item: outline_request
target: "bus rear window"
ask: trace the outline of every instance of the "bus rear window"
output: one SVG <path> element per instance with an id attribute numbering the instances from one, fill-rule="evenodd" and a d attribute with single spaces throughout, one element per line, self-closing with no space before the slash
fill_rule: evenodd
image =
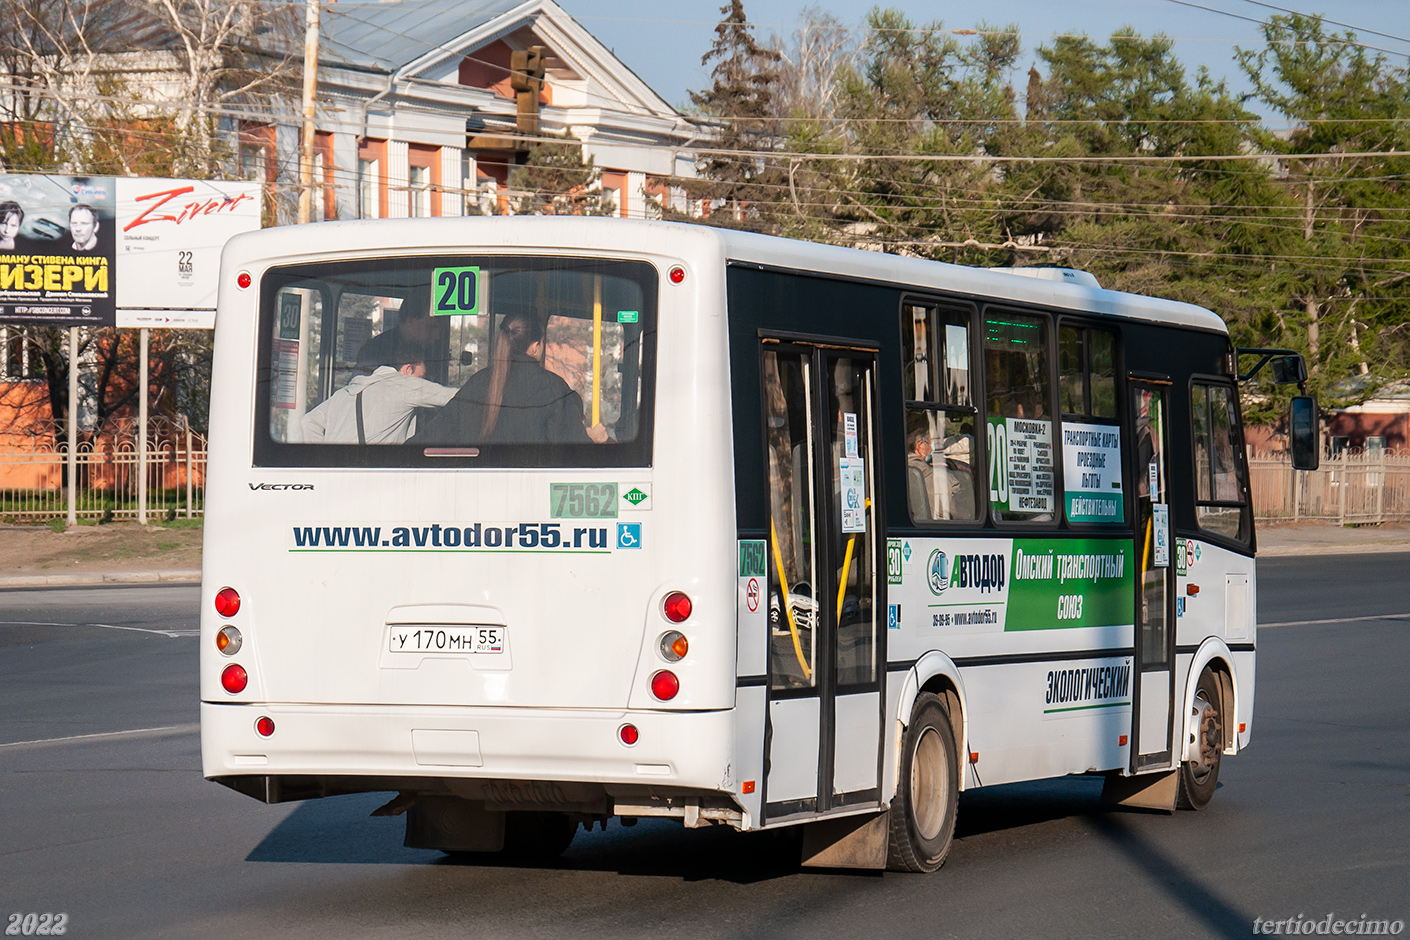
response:
<path id="1" fill-rule="evenodd" d="M 564 258 L 514 258 L 467 255 L 313 263 L 270 270 L 263 280 L 255 459 L 259 466 L 405 466 L 463 464 L 478 466 L 645 466 L 650 464 L 650 423 L 654 352 L 656 273 L 647 263 Z"/>

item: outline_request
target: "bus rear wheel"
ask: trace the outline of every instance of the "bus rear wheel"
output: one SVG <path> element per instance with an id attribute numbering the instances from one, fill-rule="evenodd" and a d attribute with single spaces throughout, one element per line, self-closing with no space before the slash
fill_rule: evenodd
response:
<path id="1" fill-rule="evenodd" d="M 950 848 L 954 832 L 958 794 L 959 764 L 952 726 L 945 708 L 938 697 L 930 693 L 923 693 L 917 697 L 906 732 L 896 794 L 891 803 L 888 868 L 895 871 L 930 872 L 941 867 Z"/>
<path id="2" fill-rule="evenodd" d="M 1217 683 L 1212 671 L 1205 669 L 1198 682 L 1189 720 L 1196 747 L 1195 756 L 1181 764 L 1178 774 L 1177 806 L 1181 809 L 1196 810 L 1207 806 L 1216 790 L 1223 749 L 1223 717 L 1220 712 L 1221 699 Z"/>

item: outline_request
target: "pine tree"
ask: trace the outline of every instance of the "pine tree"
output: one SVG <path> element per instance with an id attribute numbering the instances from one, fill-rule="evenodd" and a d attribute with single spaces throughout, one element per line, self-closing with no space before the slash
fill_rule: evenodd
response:
<path id="1" fill-rule="evenodd" d="M 600 187 L 601 174 L 592 157 L 584 157 L 583 146 L 566 130 L 561 138 L 549 139 L 531 148 L 524 163 L 510 171 L 509 183 L 512 215 L 568 215 L 603 216 L 615 214 L 616 208 L 612 201 L 604 197 Z"/>
<path id="2" fill-rule="evenodd" d="M 1259 142 L 1270 152 L 1283 154 L 1292 235 L 1283 254 L 1299 258 L 1296 264 L 1283 264 L 1281 323 L 1292 324 L 1284 341 L 1306 349 L 1320 386 L 1352 397 L 1365 386 L 1362 382 L 1344 383 L 1348 374 L 1369 371 L 1374 360 L 1386 378 L 1410 365 L 1410 299 L 1405 292 L 1410 255 L 1410 160 L 1400 157 L 1342 158 L 1334 154 L 1403 151 L 1410 140 L 1405 120 L 1410 111 L 1410 84 L 1405 71 L 1392 69 L 1382 55 L 1370 53 L 1351 32 L 1329 34 L 1319 16 L 1276 15 L 1263 28 L 1265 45 L 1261 51 L 1239 50 L 1236 56 L 1260 100 L 1295 123 L 1286 137 L 1263 133 Z"/>
<path id="3" fill-rule="evenodd" d="M 781 54 L 758 43 L 740 0 L 731 0 L 721 8 L 722 20 L 716 25 L 716 39 L 701 61 L 703 66 L 715 62 L 711 72 L 713 83 L 708 90 L 690 93 L 693 104 L 717 129 L 717 135 L 708 148 L 717 152 L 705 154 L 697 166 L 699 181 L 685 184 L 689 197 L 709 200 L 711 223 L 763 229 L 772 228 L 772 207 L 786 183 L 786 172 L 780 171 L 777 160 L 760 154 L 775 151 L 779 141 L 774 112 L 774 97 L 779 79 L 777 69 Z"/>

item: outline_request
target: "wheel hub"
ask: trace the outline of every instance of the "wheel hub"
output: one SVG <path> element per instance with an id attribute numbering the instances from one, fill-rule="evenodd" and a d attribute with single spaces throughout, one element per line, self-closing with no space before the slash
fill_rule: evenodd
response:
<path id="1" fill-rule="evenodd" d="M 1191 710 L 1192 742 L 1197 744 L 1197 751 L 1191 763 L 1195 777 L 1200 780 L 1209 774 L 1217 765 L 1222 749 L 1222 729 L 1217 709 L 1201 694 L 1196 696 Z"/>
<path id="2" fill-rule="evenodd" d="M 947 771 L 944 750 L 939 734 L 932 728 L 926 728 L 916 742 L 912 758 L 911 800 L 916 824 L 921 836 L 926 839 L 934 839 L 940 832 L 945 817 L 944 794 L 944 783 Z"/>

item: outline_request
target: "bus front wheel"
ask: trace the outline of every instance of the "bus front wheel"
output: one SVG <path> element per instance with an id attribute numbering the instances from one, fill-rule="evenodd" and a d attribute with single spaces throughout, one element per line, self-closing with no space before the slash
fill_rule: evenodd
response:
<path id="1" fill-rule="evenodd" d="M 923 693 L 917 698 L 905 736 L 896 794 L 891 803 L 888 867 L 896 871 L 931 872 L 941 867 L 950 848 L 955 827 L 959 768 L 956 744 L 949 716 L 939 698 L 932 693 Z"/>
<path id="2" fill-rule="evenodd" d="M 1198 682 L 1190 716 L 1190 733 L 1195 739 L 1195 756 L 1181 764 L 1178 776 L 1177 806 L 1181 809 L 1196 810 L 1207 806 L 1217 787 L 1219 771 L 1223 748 L 1223 729 L 1218 685 L 1212 672 L 1206 668 L 1202 673 Z"/>

